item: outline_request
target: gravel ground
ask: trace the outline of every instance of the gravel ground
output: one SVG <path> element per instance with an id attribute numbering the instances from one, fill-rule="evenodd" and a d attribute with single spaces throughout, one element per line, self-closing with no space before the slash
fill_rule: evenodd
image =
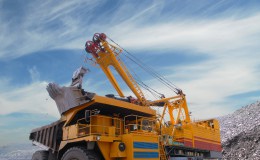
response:
<path id="1" fill-rule="evenodd" d="M 260 102 L 256 101 L 258 102 L 245 106 L 231 114 L 218 118 L 220 123 L 221 128 L 221 132 L 223 151 L 223 159 L 228 160 L 260 160 Z"/>

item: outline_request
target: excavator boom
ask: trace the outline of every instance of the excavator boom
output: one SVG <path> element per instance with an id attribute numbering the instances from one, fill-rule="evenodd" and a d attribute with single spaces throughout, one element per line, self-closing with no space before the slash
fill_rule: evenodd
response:
<path id="1" fill-rule="evenodd" d="M 147 104 L 146 100 L 142 91 L 133 77 L 126 67 L 124 63 L 121 61 L 119 56 L 118 56 L 122 50 L 121 49 L 109 44 L 106 40 L 106 36 L 104 33 L 98 34 L 100 33 L 96 33 L 93 38 L 93 41 L 87 41 L 85 46 L 86 51 L 91 54 L 95 58 L 96 62 L 100 66 L 102 70 L 108 78 L 111 83 L 117 92 L 118 92 L 119 96 L 124 97 L 124 95 L 120 87 L 111 71 L 109 67 L 111 66 L 115 69 L 125 82 L 127 85 L 135 95 L 141 105 L 146 106 Z"/>

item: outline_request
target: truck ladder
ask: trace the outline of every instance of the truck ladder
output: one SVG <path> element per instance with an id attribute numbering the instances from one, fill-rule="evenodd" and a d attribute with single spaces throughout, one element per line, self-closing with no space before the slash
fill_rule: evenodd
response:
<path id="1" fill-rule="evenodd" d="M 167 160 L 166 153 L 164 147 L 163 142 L 159 142 L 159 150 L 160 154 L 159 152 L 160 156 L 160 160 Z"/>

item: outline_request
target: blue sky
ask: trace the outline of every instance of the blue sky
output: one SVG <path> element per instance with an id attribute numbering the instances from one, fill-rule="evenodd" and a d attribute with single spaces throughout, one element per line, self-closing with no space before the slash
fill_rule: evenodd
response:
<path id="1" fill-rule="evenodd" d="M 106 0 L 44 1 L 38 1 L 0 0 L 0 7 L 0 108 L 0 145 L 28 142 L 27 138 L 31 129 L 58 119 L 59 115 L 55 105 L 45 89 L 48 82 L 55 82 L 61 85 L 69 85 L 73 70 L 83 65 L 92 71 L 85 76 L 84 89 L 102 95 L 115 92 L 100 69 L 84 62 L 84 58 L 88 56 L 84 50 L 85 40 L 91 40 L 94 33 L 99 32 L 104 32 L 110 37 L 145 63 L 170 80 L 186 93 L 190 111 L 194 112 L 192 119 L 200 119 L 219 116 L 230 113 L 244 105 L 251 103 L 259 99 L 260 93 L 260 12 L 260 0 L 222 0 L 216 1 L 200 0 L 196 1 L 190 0 L 173 0 L 165 1 L 161 0 L 125 1 L 118 0 L 110 1 Z M 159 83 L 133 66 L 144 82 L 171 97 L 172 93 Z M 124 88 L 126 94 L 131 94 L 128 90 Z"/>

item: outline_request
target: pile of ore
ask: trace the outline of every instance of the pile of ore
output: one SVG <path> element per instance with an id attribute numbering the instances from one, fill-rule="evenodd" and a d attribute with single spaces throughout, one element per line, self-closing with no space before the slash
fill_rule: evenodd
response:
<path id="1" fill-rule="evenodd" d="M 240 159 L 242 160 L 246 159 L 255 160 L 260 160 L 260 101 L 255 103 L 251 104 L 244 107 L 231 114 L 218 118 L 220 123 L 221 129 L 221 133 L 223 152 L 223 159 L 232 160 L 232 159 L 236 160 Z"/>
<path id="2" fill-rule="evenodd" d="M 243 132 L 234 137 L 230 140 L 227 141 L 223 143 L 223 153 L 224 159 L 242 159 L 259 160 L 260 158 L 260 146 L 259 141 L 260 143 L 260 125 L 247 132 Z"/>

